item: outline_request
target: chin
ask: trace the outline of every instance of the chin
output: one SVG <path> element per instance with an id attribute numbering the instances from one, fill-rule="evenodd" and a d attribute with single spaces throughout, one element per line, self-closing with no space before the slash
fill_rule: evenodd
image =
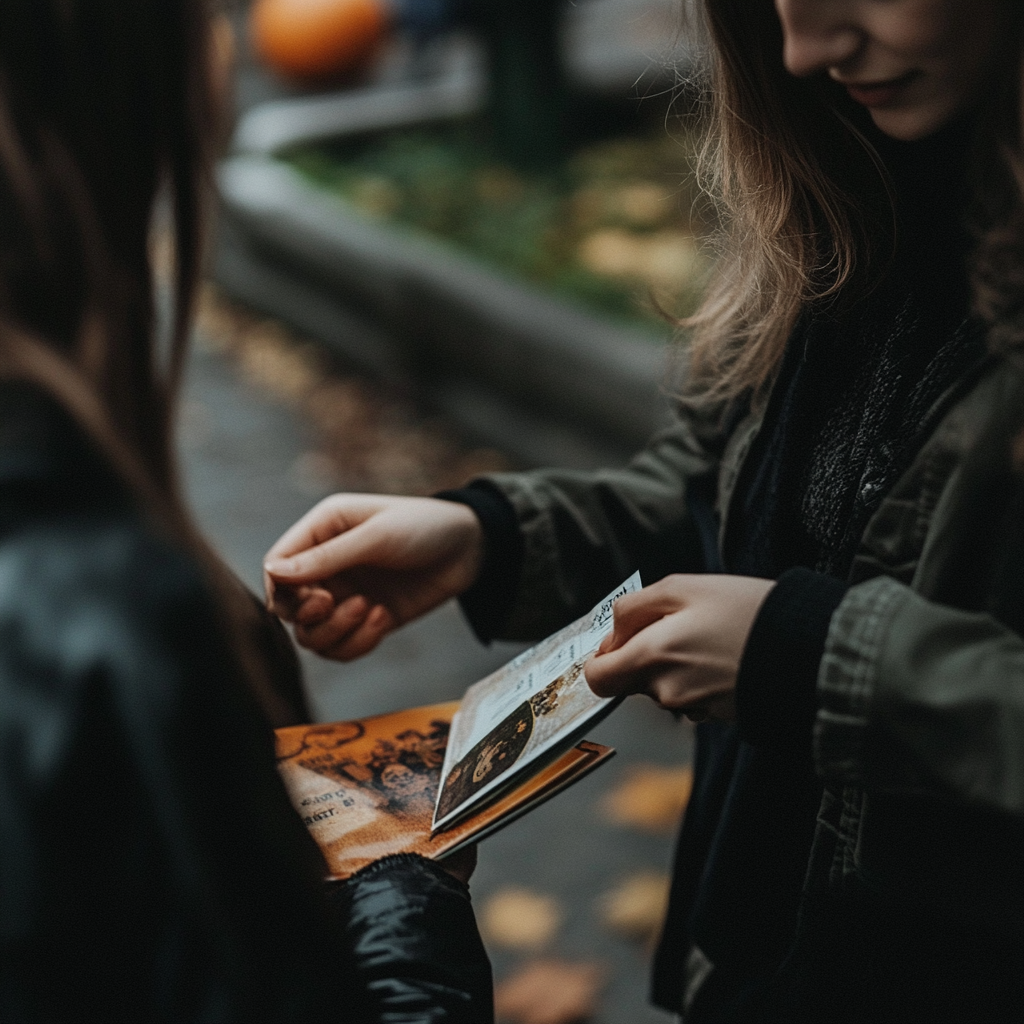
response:
<path id="1" fill-rule="evenodd" d="M 875 125 L 881 132 L 898 141 L 909 142 L 919 141 L 936 133 L 953 119 L 953 112 L 945 111 L 895 110 L 877 109 L 870 112 Z"/>

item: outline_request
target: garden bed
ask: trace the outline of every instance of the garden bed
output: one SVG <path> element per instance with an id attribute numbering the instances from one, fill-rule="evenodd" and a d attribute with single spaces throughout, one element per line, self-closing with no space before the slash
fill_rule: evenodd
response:
<path id="1" fill-rule="evenodd" d="M 667 342 L 673 329 L 647 302 L 650 294 L 674 313 L 686 312 L 701 272 L 685 175 L 686 151 L 682 142 L 668 137 L 663 124 L 653 125 L 646 141 L 605 142 L 585 148 L 562 176 L 532 184 L 496 166 L 482 146 L 457 170 L 455 197 L 471 195 L 478 209 L 468 220 L 458 202 L 445 204 L 440 234 L 423 215 L 430 203 L 405 201 L 416 190 L 414 177 L 389 181 L 380 166 L 403 155 L 395 127 L 408 137 L 457 139 L 473 110 L 474 90 L 451 87 L 466 113 L 453 118 L 451 95 L 395 90 L 277 101 L 250 109 L 238 127 L 234 156 L 222 163 L 219 176 L 223 215 L 214 274 L 228 294 L 289 322 L 357 366 L 417 390 L 486 441 L 506 447 L 525 463 L 598 464 L 627 455 L 667 418 L 669 404 L 663 396 Z M 531 257 L 520 244 L 531 209 L 559 207 L 562 230 L 537 229 L 542 244 Z M 657 285 L 679 276 L 686 286 L 673 293 Z M 586 176 L 596 170 L 606 186 L 595 189 Z M 383 130 L 369 134 L 366 120 L 380 119 Z M 346 152 L 355 159 L 349 168 L 335 157 Z M 549 254 L 568 256 L 559 266 Z M 472 235 L 467 249 L 459 231 Z"/>
<path id="2" fill-rule="evenodd" d="M 660 129 L 583 146 L 557 172 L 527 173 L 503 165 L 490 153 L 485 127 L 477 120 L 459 120 L 294 149 L 285 158 L 313 183 L 340 197 L 369 218 L 424 232 L 452 244 L 496 270 L 623 323 L 649 330 L 652 341 L 663 339 L 666 315 L 685 316 L 693 310 L 706 272 L 697 239 L 706 226 L 695 218 L 685 136 Z"/>

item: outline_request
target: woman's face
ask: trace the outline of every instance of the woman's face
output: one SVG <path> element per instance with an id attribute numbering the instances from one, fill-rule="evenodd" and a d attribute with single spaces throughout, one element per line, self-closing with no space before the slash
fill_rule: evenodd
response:
<path id="1" fill-rule="evenodd" d="M 896 139 L 910 141 L 926 137 L 972 106 L 980 98 L 998 62 L 996 53 L 1012 25 L 1015 0 L 774 0 L 784 35 L 784 64 L 792 75 L 805 76 L 823 72 L 847 89 L 852 99 L 866 106 L 879 130 Z"/>

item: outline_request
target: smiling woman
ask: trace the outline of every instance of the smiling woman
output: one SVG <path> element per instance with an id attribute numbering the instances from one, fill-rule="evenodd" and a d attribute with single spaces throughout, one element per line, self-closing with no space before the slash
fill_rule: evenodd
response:
<path id="1" fill-rule="evenodd" d="M 869 109 L 875 125 L 891 137 L 907 141 L 923 138 L 971 107 L 999 73 L 999 49 L 1012 40 L 1013 11 L 1005 0 L 871 0 L 775 0 L 785 35 L 783 58 L 786 69 L 798 78 L 823 72 L 846 89 L 852 99 Z"/>
<path id="2" fill-rule="evenodd" d="M 655 1000 L 688 1021 L 996 1021 L 1024 1016 L 1024 772 L 1024 196 L 1021 85 L 1024 6 L 1014 0 L 705 0 L 698 4 L 711 40 L 705 173 L 722 215 L 718 266 L 690 328 L 677 421 L 624 468 L 582 473 L 555 470 L 489 475 L 437 500 L 335 495 L 280 540 L 266 566 L 281 612 L 295 619 L 303 643 L 339 657 L 356 657 L 404 621 L 455 595 L 482 636 L 534 638 L 579 615 L 624 574 L 638 568 L 648 586 L 615 605 L 615 631 L 585 668 L 589 684 L 604 696 L 642 693 L 698 721 L 695 779 L 680 838 L 669 912 L 655 964 Z"/>

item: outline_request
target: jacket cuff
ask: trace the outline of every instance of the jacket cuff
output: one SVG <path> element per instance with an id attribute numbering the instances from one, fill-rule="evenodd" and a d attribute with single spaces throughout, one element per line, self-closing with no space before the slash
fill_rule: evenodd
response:
<path id="1" fill-rule="evenodd" d="M 766 598 L 753 623 L 739 667 L 736 690 L 737 717 L 741 738 L 756 746 L 773 746 L 810 752 L 817 702 L 816 686 L 832 616 L 846 594 L 848 584 L 841 580 L 798 567 L 783 573 Z"/>
<path id="2" fill-rule="evenodd" d="M 489 643 L 498 635 L 511 610 L 519 584 L 524 557 L 524 542 L 514 507 L 502 491 L 486 480 L 477 480 L 462 488 L 438 492 L 434 497 L 467 505 L 474 511 L 482 526 L 484 537 L 484 559 L 479 576 L 473 585 L 459 597 L 459 603 L 475 635 L 484 643 Z"/>
<path id="3" fill-rule="evenodd" d="M 818 686 L 820 705 L 814 731 L 814 755 L 819 774 L 826 779 L 851 785 L 864 785 L 869 712 L 875 696 L 881 648 L 899 606 L 907 596 L 907 589 L 889 577 L 881 577 L 851 588 L 837 610 L 828 634 Z"/>
<path id="4" fill-rule="evenodd" d="M 365 1002 L 348 1020 L 397 1021 L 422 1024 L 488 1024 L 493 1020 L 493 986 L 490 963 L 476 927 L 467 887 L 444 871 L 439 865 L 417 855 L 401 854 L 379 860 L 343 882 L 329 883 L 328 898 L 345 932 L 348 953 Z"/>

